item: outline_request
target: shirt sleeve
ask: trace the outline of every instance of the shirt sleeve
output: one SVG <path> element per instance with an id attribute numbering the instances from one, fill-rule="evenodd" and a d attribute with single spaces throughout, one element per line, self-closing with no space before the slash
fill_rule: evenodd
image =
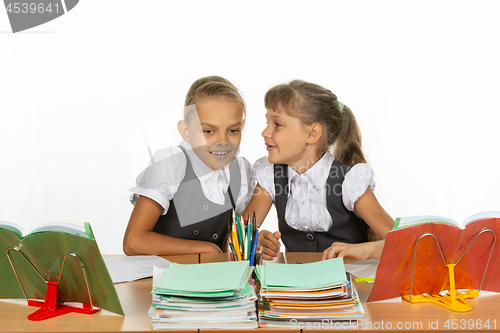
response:
<path id="1" fill-rule="evenodd" d="M 255 181 L 252 180 L 252 166 L 250 162 L 243 157 L 238 156 L 237 159 L 239 165 L 241 176 L 241 185 L 238 197 L 236 204 L 236 213 L 240 216 L 248 205 L 252 197 L 255 186 Z"/>
<path id="2" fill-rule="evenodd" d="M 346 175 L 344 181 L 342 185 L 342 197 L 344 205 L 349 211 L 354 211 L 354 205 L 361 195 L 363 195 L 369 186 L 374 191 L 376 184 L 374 180 L 374 173 L 372 169 L 369 164 L 364 163 L 360 163 L 353 166 Z"/>
<path id="3" fill-rule="evenodd" d="M 267 157 L 262 157 L 255 162 L 253 167 L 252 174 L 252 178 L 256 180 L 256 183 L 260 184 L 260 186 L 272 197 L 273 203 L 275 199 L 274 176 L 274 165 L 269 162 Z"/>
<path id="4" fill-rule="evenodd" d="M 145 196 L 155 201 L 163 207 L 162 215 L 166 214 L 169 207 L 170 200 L 172 199 L 185 175 L 186 163 L 185 155 L 179 147 L 166 148 L 155 153 L 149 166 L 138 175 L 136 182 L 136 186 L 128 190 L 133 193 L 130 198 L 131 203 L 135 205 L 140 195 Z"/>

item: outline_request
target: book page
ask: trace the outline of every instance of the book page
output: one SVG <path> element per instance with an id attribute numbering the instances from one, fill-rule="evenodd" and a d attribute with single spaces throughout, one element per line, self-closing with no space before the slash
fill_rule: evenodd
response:
<path id="1" fill-rule="evenodd" d="M 3 228 L 11 231 L 15 233 L 19 236 L 24 236 L 25 234 L 25 233 L 22 227 L 16 224 L 9 222 L 4 221 L 0 221 L 0 228 Z"/>
<path id="2" fill-rule="evenodd" d="M 54 222 L 49 222 L 39 226 L 32 230 L 31 230 L 30 234 L 37 233 L 37 232 L 54 231 L 67 233 L 82 237 L 90 238 L 85 227 L 85 222 L 69 221 L 52 221 Z"/>
<path id="3" fill-rule="evenodd" d="M 428 223 L 444 223 L 456 226 L 461 228 L 461 225 L 455 221 L 449 218 L 439 216 L 427 215 L 421 215 L 423 216 L 418 216 L 404 217 L 396 218 L 395 224 L 393 230 L 399 229 L 411 226 L 423 224 Z"/>
<path id="4" fill-rule="evenodd" d="M 157 256 L 142 255 L 140 256 L 127 256 L 105 257 L 104 261 L 112 279 L 113 283 L 129 282 L 132 281 L 153 276 L 153 266 L 169 267 L 171 263 L 170 261 Z"/>
<path id="5" fill-rule="evenodd" d="M 358 278 L 374 278 L 375 276 L 379 261 L 378 259 L 368 259 L 366 260 L 360 261 L 348 264 L 344 264 L 346 272 L 350 273 Z M 368 282 L 369 280 L 365 281 Z"/>
<path id="6" fill-rule="evenodd" d="M 464 227 L 475 221 L 488 218 L 500 218 L 500 212 L 498 211 L 484 211 L 486 212 L 481 212 L 473 215 L 469 217 L 465 220 L 462 223 Z"/>

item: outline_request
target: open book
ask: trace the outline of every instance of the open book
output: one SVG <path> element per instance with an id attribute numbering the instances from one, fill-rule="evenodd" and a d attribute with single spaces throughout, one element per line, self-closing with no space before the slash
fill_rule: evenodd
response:
<path id="1" fill-rule="evenodd" d="M 396 218 L 393 230 L 399 229 L 407 227 L 412 226 L 428 223 L 443 223 L 451 225 L 462 229 L 466 228 L 469 224 L 483 220 L 491 218 L 500 218 L 500 212 L 494 211 L 488 211 L 475 214 L 469 217 L 465 220 L 463 222 L 459 223 L 451 219 L 446 217 L 434 216 L 431 215 L 427 216 L 418 216 L 408 217 Z"/>
<path id="2" fill-rule="evenodd" d="M 60 282 L 57 286 L 57 303 L 70 302 L 76 302 L 89 304 L 89 294 L 85 280 L 85 275 L 88 280 L 88 284 L 95 306 L 123 315 L 123 311 L 115 289 L 96 242 L 90 224 L 86 222 L 52 222 L 39 227 L 27 234 L 17 225 L 12 223 L 0 222 L 0 299 L 21 299 L 26 297 L 31 300 L 43 300 L 46 294 L 47 286 L 46 280 L 57 282 L 65 256 L 69 254 L 75 254 L 81 261 L 70 255 L 66 259 Z M 82 262 L 86 272 L 82 271 Z M 19 282 L 24 290 L 24 295 Z M 19 283 L 16 277 L 17 272 Z"/>
<path id="3" fill-rule="evenodd" d="M 427 216 L 397 218 L 393 230 L 388 233 L 377 270 L 375 282 L 368 301 L 374 301 L 412 294 L 437 294 L 450 288 L 448 270 L 442 259 L 448 264 L 458 263 L 455 267 L 455 284 L 457 289 L 479 289 L 500 292 L 500 245 L 500 212 L 482 212 L 474 215 L 459 223 L 445 217 Z M 412 275 L 413 273 L 413 286 L 410 291 Z M 434 236 L 420 237 L 429 233 Z"/>
<path id="4" fill-rule="evenodd" d="M 90 227 L 90 224 L 82 222 L 72 221 L 55 221 L 46 223 L 39 226 L 35 228 L 28 233 L 26 233 L 22 227 L 14 223 L 10 222 L 0 221 L 0 228 L 10 230 L 21 238 L 40 232 L 49 231 L 54 231 L 67 233 L 86 238 L 93 239 L 94 236 Z"/>

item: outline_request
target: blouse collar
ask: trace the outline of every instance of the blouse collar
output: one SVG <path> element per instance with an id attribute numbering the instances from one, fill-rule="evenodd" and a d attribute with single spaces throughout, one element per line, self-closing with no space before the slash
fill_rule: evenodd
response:
<path id="1" fill-rule="evenodd" d="M 308 182 L 310 182 L 318 188 L 321 189 L 326 183 L 326 181 L 330 172 L 331 166 L 335 158 L 327 151 L 317 163 L 316 163 L 304 173 L 300 175 L 294 170 L 290 167 L 288 167 L 288 197 L 290 194 L 291 182 L 294 177 L 298 177 L 303 179 Z"/>

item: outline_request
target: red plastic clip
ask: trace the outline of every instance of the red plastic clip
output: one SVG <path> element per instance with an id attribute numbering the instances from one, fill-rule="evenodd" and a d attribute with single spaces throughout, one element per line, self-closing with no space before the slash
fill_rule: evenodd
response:
<path id="1" fill-rule="evenodd" d="M 31 306 L 42 307 L 36 311 L 28 316 L 28 319 L 34 321 L 39 321 L 51 318 L 65 314 L 73 312 L 85 314 L 92 314 L 100 311 L 100 308 L 94 307 L 83 303 L 83 307 L 75 307 L 56 303 L 57 297 L 57 282 L 51 281 L 47 281 L 47 289 L 45 301 L 28 300 L 28 305 Z"/>

